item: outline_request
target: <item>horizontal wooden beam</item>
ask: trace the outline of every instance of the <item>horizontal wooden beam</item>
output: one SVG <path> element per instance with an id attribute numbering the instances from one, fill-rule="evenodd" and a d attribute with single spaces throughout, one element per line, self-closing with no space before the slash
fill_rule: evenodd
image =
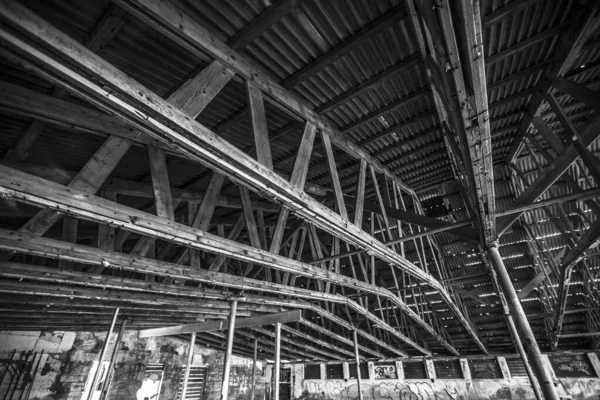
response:
<path id="1" fill-rule="evenodd" d="M 195 332 L 219 331 L 227 328 L 227 321 L 210 321 L 207 322 L 166 327 L 143 330 L 138 333 L 140 338 L 174 335 Z M 245 318 L 236 318 L 235 324 L 235 328 L 246 328 L 257 327 L 279 323 L 285 323 L 302 321 L 302 314 L 300 310 L 295 310 L 279 313 L 275 313 Z"/>
<path id="2" fill-rule="evenodd" d="M 203 57 L 207 54 L 221 62 L 244 79 L 251 82 L 267 94 L 267 100 L 274 102 L 274 105 L 294 114 L 299 118 L 313 123 L 319 130 L 330 136 L 332 143 L 349 154 L 357 158 L 364 159 L 375 168 L 406 190 L 412 194 L 412 190 L 366 151 L 341 133 L 324 118 L 312 110 L 308 104 L 292 94 L 281 85 L 275 82 L 265 73 L 244 57 L 216 38 L 187 15 L 171 4 L 155 0 L 118 0 L 117 3 L 186 49 Z"/>
<path id="3" fill-rule="evenodd" d="M 56 82 L 69 87 L 96 105 L 117 114 L 135 127 L 149 133 L 188 155 L 192 159 L 202 162 L 240 182 L 267 197 L 276 198 L 298 215 L 334 236 L 369 251 L 382 260 L 401 269 L 433 287 L 482 350 L 486 351 L 482 342 L 442 285 L 429 274 L 406 260 L 358 227 L 342 219 L 340 215 L 322 205 L 215 134 L 138 83 L 55 28 L 23 6 L 12 0 L 1 0 L 0 15 L 7 24 L 18 27 L 18 35 L 25 34 L 34 41 L 25 41 L 12 31 L 0 30 L 0 36 L 10 48 L 44 66 L 43 70 L 37 69 L 38 73 Z M 155 26 L 189 50 L 208 52 L 282 104 L 330 135 L 335 144 L 366 160 L 399 185 L 397 178 L 387 170 L 378 167 L 379 163 L 354 144 L 350 144 L 318 116 L 309 110 L 238 55 L 224 45 L 201 34 L 206 32 L 188 17 L 165 3 L 154 1 L 135 2 L 140 8 L 133 11 L 144 19 L 150 19 Z M 137 219 L 134 225 L 128 216 L 127 224 L 148 232 L 149 227 Z M 197 244 L 198 231 L 185 242 Z M 204 247 L 215 249 L 212 244 L 223 240 L 219 238 L 214 242 L 205 242 Z M 236 257 L 251 258 L 237 252 L 240 244 L 236 244 Z M 247 252 L 257 254 L 257 249 L 248 248 Z M 23 62 L 30 68 L 35 68 L 31 63 Z M 47 49 L 51 49 L 52 55 L 47 54 Z M 261 254 L 262 263 L 267 260 Z M 406 191 L 413 192 L 402 184 Z M 86 70 L 86 77 L 80 72 Z"/>

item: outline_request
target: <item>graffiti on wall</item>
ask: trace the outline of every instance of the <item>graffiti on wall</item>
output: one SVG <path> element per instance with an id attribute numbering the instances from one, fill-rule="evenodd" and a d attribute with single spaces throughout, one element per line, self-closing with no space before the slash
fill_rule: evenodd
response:
<path id="1" fill-rule="evenodd" d="M 424 381 L 420 382 L 391 382 L 380 383 L 372 386 L 366 385 L 363 386 L 363 391 L 366 395 L 365 397 L 375 400 L 460 400 L 464 397 L 459 394 L 459 389 L 448 384 L 442 385 L 434 385 L 429 382 Z M 303 397 L 308 399 L 329 400 L 358 400 L 358 395 L 357 384 L 348 384 L 343 381 L 305 381 L 305 392 Z"/>

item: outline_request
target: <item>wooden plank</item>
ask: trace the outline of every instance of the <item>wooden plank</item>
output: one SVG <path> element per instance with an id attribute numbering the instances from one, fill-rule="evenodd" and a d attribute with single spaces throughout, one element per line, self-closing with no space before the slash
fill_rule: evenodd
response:
<path id="1" fill-rule="evenodd" d="M 579 57 L 582 47 L 594 33 L 598 24 L 598 4 L 591 2 L 585 7 L 581 7 L 573 12 L 573 15 L 567 23 L 569 28 L 562 32 L 561 37 L 560 45 L 554 56 L 554 61 L 547 69 L 544 75 L 547 81 L 551 82 L 558 77 L 565 75 L 572 67 Z M 540 86 L 540 93 L 534 97 L 530 103 L 528 110 L 528 114 L 524 118 L 507 156 L 507 164 L 513 163 L 517 158 L 523 146 L 523 140 L 531 122 L 531 117 L 537 116 L 541 112 L 545 94 L 550 90 L 550 85 L 544 84 Z"/>
<path id="2" fill-rule="evenodd" d="M 572 97 L 577 100 L 582 102 L 595 109 L 600 114 L 600 96 L 597 91 L 590 89 L 584 85 L 575 82 L 569 79 L 562 77 L 560 77 L 553 82 L 553 86 L 559 91 L 564 93 Z"/>
<path id="3" fill-rule="evenodd" d="M 301 118 L 312 122 L 317 128 L 326 132 L 337 146 L 357 158 L 365 158 L 369 164 L 374 165 L 380 173 L 384 173 L 391 179 L 398 183 L 406 190 L 410 192 L 410 188 L 402 182 L 364 149 L 358 146 L 338 131 L 319 115 L 312 111 L 310 106 L 291 94 L 280 85 L 276 83 L 263 72 L 245 58 L 218 40 L 205 29 L 193 21 L 191 17 L 181 12 L 173 5 L 154 0 L 118 0 L 117 3 L 144 20 L 194 54 L 200 54 L 199 51 L 203 51 L 220 61 L 238 74 L 244 79 L 253 83 L 278 104 Z"/>
<path id="4" fill-rule="evenodd" d="M 208 322 L 167 327 L 143 330 L 138 333 L 140 338 L 174 335 L 195 332 L 200 332 L 219 331 L 225 329 L 227 322 L 225 321 Z M 302 312 L 298 310 L 262 315 L 254 317 L 242 318 L 235 319 L 235 329 L 246 328 L 282 323 L 297 322 L 302 320 Z"/>
<path id="5" fill-rule="evenodd" d="M 532 204 L 559 178 L 564 174 L 571 165 L 580 156 L 572 143 L 550 165 L 547 173 L 541 175 L 513 202 L 512 207 L 519 207 Z M 596 116 L 580 134 L 581 144 L 586 147 L 590 145 L 600 134 L 600 118 Z M 497 224 L 499 234 L 505 232 L 522 214 L 522 212 L 498 218 Z"/>
<path id="6" fill-rule="evenodd" d="M 398 297 L 388 290 L 337 274 L 307 265 L 303 263 L 260 250 L 254 247 L 240 244 L 167 220 L 93 196 L 84 194 L 44 180 L 0 166 L 0 193 L 4 193 L 9 197 L 45 206 L 58 207 L 71 214 L 75 214 L 83 218 L 103 222 L 107 222 L 146 236 L 157 237 L 191 248 L 224 254 L 230 257 L 262 265 L 278 270 L 350 287 L 356 290 L 365 290 L 385 297 L 415 320 L 421 326 L 433 335 L 438 334 Z M 420 350 L 419 345 L 392 328 L 390 333 Z M 369 316 L 384 327 L 388 325 L 374 316 Z M 444 340 L 440 339 L 442 344 L 451 348 Z M 360 307 L 350 301 L 353 307 Z"/>
<path id="7" fill-rule="evenodd" d="M 293 170 L 290 179 L 290 183 L 300 189 L 304 188 L 305 183 L 313 147 L 314 140 L 316 131 L 315 127 L 311 123 L 307 122 L 304 131 L 294 164 Z M 289 210 L 283 206 L 280 211 L 270 247 L 270 252 L 275 253 L 279 253 L 289 214 Z"/>
<path id="8" fill-rule="evenodd" d="M 278 2 L 272 3 L 261 13 L 246 25 L 227 41 L 227 45 L 234 49 L 242 49 L 252 42 L 270 28 L 282 18 L 294 10 L 301 4 L 303 0 L 279 0 Z"/>
<path id="9" fill-rule="evenodd" d="M 365 187 L 366 181 L 366 174 L 367 164 L 363 159 L 360 162 L 359 172 L 356 189 L 356 196 L 354 204 L 354 224 L 358 226 L 362 226 L 363 221 L 364 205 Z"/>
<path id="10" fill-rule="evenodd" d="M 339 177 L 331 143 L 330 139 L 327 135 L 323 134 L 321 136 L 323 147 L 325 150 L 327 163 L 330 175 L 332 185 L 334 189 L 334 194 L 337 206 L 338 211 L 344 221 L 348 221 L 348 216 L 343 196 L 344 197 Z"/>
<path id="11" fill-rule="evenodd" d="M 420 58 L 416 56 L 410 56 L 375 75 L 363 82 L 353 87 L 347 91 L 337 96 L 331 100 L 323 104 L 316 109 L 316 112 L 321 113 L 327 113 L 361 94 L 382 84 L 387 80 L 392 78 L 416 67 L 420 63 Z"/>
<path id="12" fill-rule="evenodd" d="M 12 24 L 27 27 L 22 31 L 44 43 L 93 75 L 102 76 L 105 82 L 110 82 L 111 90 L 118 90 L 121 96 L 114 96 L 67 66 L 57 62 L 6 32 L 0 32 L 3 38 L 48 67 L 49 71 L 65 71 L 60 76 L 69 79 L 74 87 L 81 88 L 86 87 L 93 103 L 105 108 L 106 101 L 112 103 L 113 110 L 137 127 L 143 128 L 171 143 L 175 143 L 190 156 L 213 165 L 219 165 L 220 169 L 236 174 L 236 179 L 252 184 L 255 190 L 262 191 L 267 195 L 278 194 L 281 201 L 285 202 L 298 214 L 314 222 L 324 229 L 342 239 L 370 250 L 380 258 L 389 263 L 395 264 L 430 283 L 470 333 L 474 334 L 459 310 L 441 285 L 435 280 L 373 239 L 367 234 L 349 224 L 321 205 L 303 195 L 259 164 L 251 162 L 246 155 L 226 143 L 204 127 L 184 115 L 101 59 L 90 55 L 77 44 L 55 29 L 49 26 L 27 10 L 10 0 L 2 0 L 1 14 Z M 144 104 L 144 112 L 123 101 L 124 97 L 135 105 Z M 148 117 L 147 112 L 161 114 L 160 121 Z M 185 19 L 184 31 L 189 28 L 187 16 L 179 16 Z M 258 74 L 251 77 L 254 83 L 262 75 Z M 173 130 L 168 127 L 176 125 L 182 129 Z M 174 16 L 167 4 L 167 14 Z M 274 95 L 272 85 L 269 94 Z M 197 25 L 192 24 L 196 31 Z"/>
<path id="13" fill-rule="evenodd" d="M 111 136 L 106 141 L 71 182 L 68 186 L 73 189 L 87 193 L 96 193 L 104 181 L 113 170 L 121 159 L 129 149 L 132 143 L 130 140 L 124 139 L 117 137 Z M 42 235 L 56 223 L 65 214 L 52 210 L 42 210 L 24 224 L 20 229 L 21 231 L 38 235 Z"/>
<path id="14" fill-rule="evenodd" d="M 234 76 L 234 72 L 227 68 L 217 61 L 213 61 L 198 73 L 182 84 L 180 88 L 169 97 L 169 102 L 175 106 L 182 109 L 191 116 L 197 117 L 204 109 L 218 94 Z"/>
<path id="15" fill-rule="evenodd" d="M 241 213 L 238 218 L 236 222 L 230 232 L 227 239 L 234 241 L 236 240 L 245 224 L 245 220 L 243 212 Z M 211 263 L 209 267 L 209 271 L 219 271 L 226 260 L 226 256 L 222 254 L 218 254 Z"/>
<path id="16" fill-rule="evenodd" d="M 269 138 L 262 91 L 252 83 L 247 82 L 246 87 L 254 138 L 255 149 L 258 162 L 273 171 L 273 163 Z"/>
<path id="17" fill-rule="evenodd" d="M 163 150 L 150 146 L 148 148 L 148 155 L 152 180 L 152 184 L 155 202 L 156 212 L 158 216 L 168 219 L 173 220 L 175 219 L 174 214 L 173 201 L 171 196 L 169 180 L 167 169 L 167 164 L 165 154 Z"/>
<path id="18" fill-rule="evenodd" d="M 78 227 L 78 220 L 75 218 L 66 216 L 63 220 L 62 235 L 61 240 L 72 243 L 76 243 L 77 239 Z M 59 268 L 71 268 L 71 263 L 63 260 L 59 260 Z"/>
<path id="19" fill-rule="evenodd" d="M 111 4 L 101 19 L 96 25 L 85 43 L 85 44 L 91 51 L 96 52 L 100 51 L 104 45 L 108 44 L 120 29 L 125 19 L 126 13 L 123 9 Z M 34 121 L 27 129 L 21 137 L 15 147 L 7 152 L 4 159 L 12 161 L 24 161 L 28 154 L 29 150 L 39 135 L 45 128 L 45 124 L 39 121 Z M 55 88 L 51 95 L 60 99 L 63 99 L 68 96 L 68 92 L 62 89 Z"/>
<path id="20" fill-rule="evenodd" d="M 313 61 L 296 72 L 290 77 L 281 82 L 282 86 L 287 89 L 295 87 L 305 80 L 308 79 L 322 69 L 364 45 L 366 41 L 379 34 L 380 34 L 396 24 L 407 15 L 406 8 L 403 4 L 386 12 L 380 17 L 359 30 Z"/>

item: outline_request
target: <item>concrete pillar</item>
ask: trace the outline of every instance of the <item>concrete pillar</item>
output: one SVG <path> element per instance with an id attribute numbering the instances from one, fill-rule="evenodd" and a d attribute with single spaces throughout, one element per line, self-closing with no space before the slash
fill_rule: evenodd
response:
<path id="1" fill-rule="evenodd" d="M 320 378 L 321 380 L 325 380 L 327 378 L 326 375 L 326 365 L 324 364 L 320 364 Z"/>
<path id="2" fill-rule="evenodd" d="M 395 363 L 397 374 L 397 378 L 402 381 L 405 380 L 405 377 L 403 365 L 402 361 L 395 361 Z"/>
<path id="3" fill-rule="evenodd" d="M 358 343 L 357 331 L 355 328 L 353 331 L 354 348 L 354 352 L 356 365 L 357 384 L 358 398 L 359 400 L 363 400 L 363 395 L 361 385 L 361 378 L 360 363 Z"/>
<path id="4" fill-rule="evenodd" d="M 273 381 L 274 383 L 273 394 L 274 392 L 273 400 L 279 400 L 280 382 L 281 358 L 281 349 L 280 345 L 281 339 L 281 323 L 275 323 L 275 349 L 274 372 L 274 377 Z"/>
<path id="5" fill-rule="evenodd" d="M 469 365 L 468 360 L 464 358 L 460 358 L 460 365 L 464 380 L 470 381 L 473 379 L 472 378 Z"/>
<path id="6" fill-rule="evenodd" d="M 228 400 L 229 382 L 229 378 L 231 366 L 231 361 L 233 345 L 234 333 L 236 316 L 237 308 L 237 300 L 232 300 L 230 303 L 230 315 L 228 327 L 227 338 L 226 353 L 225 351 L 224 361 L 222 383 L 221 400 Z"/>
<path id="7" fill-rule="evenodd" d="M 503 378 L 508 380 L 511 379 L 511 375 L 506 360 L 506 358 L 502 356 L 497 356 L 497 361 L 501 370 L 503 377 Z"/>
<path id="8" fill-rule="evenodd" d="M 494 243 L 488 250 L 492 266 L 497 274 L 499 283 L 501 287 L 521 338 L 531 364 L 533 370 L 539 382 L 546 400 L 560 400 L 552 378 L 551 373 L 544 364 L 541 352 L 526 316 L 502 259 L 498 249 L 498 244 Z"/>
<path id="9" fill-rule="evenodd" d="M 435 368 L 433 360 L 429 359 L 427 359 L 426 358 L 425 363 L 427 378 L 432 380 L 433 382 L 436 378 L 436 375 Z"/>
<path id="10" fill-rule="evenodd" d="M 368 364 L 369 380 L 373 381 L 375 378 L 375 369 L 374 362 L 370 362 L 369 360 Z"/>
<path id="11" fill-rule="evenodd" d="M 343 371 L 343 379 L 346 380 L 350 379 L 349 363 L 348 362 L 344 362 L 342 363 Z"/>

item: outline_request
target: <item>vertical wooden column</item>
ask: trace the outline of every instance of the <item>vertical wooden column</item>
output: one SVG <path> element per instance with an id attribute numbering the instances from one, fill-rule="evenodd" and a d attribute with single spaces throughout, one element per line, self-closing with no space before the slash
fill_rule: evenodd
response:
<path id="1" fill-rule="evenodd" d="M 533 370 L 539 382 L 546 400 L 559 400 L 559 398 L 550 373 L 546 368 L 542 359 L 542 355 L 526 316 L 499 252 L 497 243 L 493 243 L 488 249 L 492 265 L 497 274 L 499 283 L 503 291 L 512 316 L 513 316 L 524 347 L 528 355 Z"/>
<path id="2" fill-rule="evenodd" d="M 102 368 L 103 360 L 107 351 L 109 341 L 115 326 L 116 322 L 120 309 L 116 308 L 114 312 L 112 321 L 105 341 L 103 345 L 99 359 L 98 366 L 94 375 L 88 396 L 88 400 L 90 400 L 93 398 L 94 390 L 97 385 L 102 372 Z"/>
<path id="3" fill-rule="evenodd" d="M 255 394 L 255 376 L 257 359 L 258 345 L 258 340 L 254 339 L 253 363 L 252 376 L 252 380 L 251 393 L 250 400 L 254 400 Z"/>
<path id="4" fill-rule="evenodd" d="M 273 390 L 273 400 L 279 400 L 279 388 L 280 380 L 281 358 L 281 349 L 280 345 L 281 337 L 281 323 L 276 323 L 275 328 L 275 352 L 273 384 L 274 385 Z"/>
<path id="5" fill-rule="evenodd" d="M 102 400 L 106 398 L 112 380 L 112 376 L 114 371 L 114 367 L 118 354 L 120 345 L 128 320 L 124 319 L 122 322 L 113 350 L 112 356 L 109 364 L 106 378 L 102 385 L 100 399 Z"/>
<path id="6" fill-rule="evenodd" d="M 233 345 L 234 334 L 236 314 L 237 310 L 237 300 L 232 300 L 230 304 L 230 315 L 228 328 L 227 341 L 227 345 L 225 354 L 223 372 L 222 387 L 221 396 L 221 400 L 227 400 L 228 396 L 229 386 L 229 378 L 231 366 L 231 360 Z"/>
<path id="7" fill-rule="evenodd" d="M 358 340 L 357 331 L 355 328 L 353 331 L 354 349 L 354 351 L 356 366 L 357 383 L 358 397 L 359 400 L 363 400 L 363 395 L 361 385 L 361 379 L 360 362 L 359 353 Z"/>
<path id="8" fill-rule="evenodd" d="M 184 378 L 182 388 L 181 396 L 181 400 L 185 400 L 189 378 L 191 367 L 193 360 L 193 356 L 196 336 L 196 332 L 192 332 L 190 340 L 190 344 L 188 352 L 188 356 Z"/>

